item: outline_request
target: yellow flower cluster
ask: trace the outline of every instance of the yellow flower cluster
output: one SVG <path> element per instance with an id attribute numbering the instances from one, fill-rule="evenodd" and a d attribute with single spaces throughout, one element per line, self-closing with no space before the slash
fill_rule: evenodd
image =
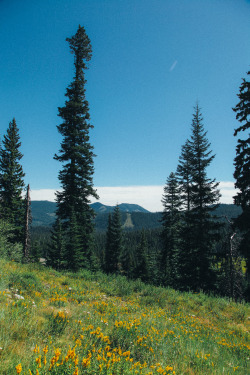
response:
<path id="1" fill-rule="evenodd" d="M 19 363 L 16 367 L 16 373 L 19 374 L 21 373 L 22 369 L 22 365 L 20 364 Z"/>

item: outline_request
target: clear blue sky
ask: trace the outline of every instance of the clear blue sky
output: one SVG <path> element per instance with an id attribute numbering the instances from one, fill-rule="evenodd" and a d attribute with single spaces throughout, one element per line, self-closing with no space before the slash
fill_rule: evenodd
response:
<path id="1" fill-rule="evenodd" d="M 73 58 L 65 39 L 74 35 L 79 24 L 84 26 L 92 44 L 93 54 L 87 73 L 86 97 L 90 105 L 91 120 L 94 128 L 91 132 L 91 140 L 96 152 L 94 184 L 101 187 L 163 185 L 171 171 L 175 171 L 182 146 L 190 134 L 190 128 L 194 106 L 198 100 L 201 107 L 211 147 L 216 156 L 209 170 L 209 176 L 219 181 L 233 181 L 234 161 L 236 140 L 233 136 L 234 128 L 238 126 L 232 108 L 238 102 L 237 95 L 241 81 L 250 67 L 250 1 L 244 0 L 25 0 L 0 0 L 0 137 L 4 135 L 10 121 L 15 117 L 19 128 L 24 156 L 22 160 L 26 183 L 30 183 L 32 190 L 45 189 L 59 189 L 58 172 L 61 166 L 52 156 L 59 150 L 61 138 L 55 126 L 60 123 L 57 107 L 64 105 L 66 88 L 73 78 Z"/>

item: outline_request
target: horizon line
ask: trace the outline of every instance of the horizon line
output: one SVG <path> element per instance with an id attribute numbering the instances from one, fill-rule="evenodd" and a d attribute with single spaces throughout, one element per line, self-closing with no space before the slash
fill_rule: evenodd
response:
<path id="1" fill-rule="evenodd" d="M 163 193 L 163 189 L 165 185 L 131 185 L 127 186 L 98 186 L 94 187 L 99 195 L 99 199 L 90 199 L 90 203 L 101 202 L 105 205 L 112 206 L 123 203 L 136 204 L 152 212 L 157 212 L 162 211 L 162 205 L 161 201 Z M 233 204 L 233 197 L 237 192 L 232 181 L 223 181 L 219 183 L 219 188 L 221 195 L 219 203 L 224 204 Z M 31 201 L 44 201 L 55 202 L 55 192 L 62 189 L 31 189 Z"/>

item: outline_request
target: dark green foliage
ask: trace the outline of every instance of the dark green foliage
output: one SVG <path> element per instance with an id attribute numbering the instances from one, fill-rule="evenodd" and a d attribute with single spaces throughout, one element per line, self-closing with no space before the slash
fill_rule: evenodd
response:
<path id="1" fill-rule="evenodd" d="M 229 222 L 229 225 L 224 227 L 223 235 L 223 239 L 221 242 L 221 248 L 217 256 L 217 260 L 219 267 L 217 286 L 218 288 L 217 293 L 223 296 L 227 296 L 236 301 L 242 300 L 245 286 L 243 273 L 242 268 L 242 257 L 239 252 L 240 236 L 238 232 L 234 232 L 233 224 Z"/>
<path id="2" fill-rule="evenodd" d="M 5 221 L 1 219 L 0 220 L 0 257 L 3 258 L 10 260 L 14 260 L 20 262 L 22 259 L 23 253 L 21 244 L 13 242 L 14 229 L 12 225 Z"/>
<path id="3" fill-rule="evenodd" d="M 179 184 L 175 174 L 172 171 L 167 179 L 162 200 L 164 209 L 162 216 L 162 227 L 163 225 L 162 234 L 163 246 L 160 261 L 161 279 L 163 285 L 170 285 L 174 287 L 177 287 L 179 275 L 179 262 L 180 240 L 181 213 L 180 213 L 182 201 L 181 200 L 181 192 Z"/>
<path id="4" fill-rule="evenodd" d="M 111 273 L 112 271 L 112 262 L 113 264 L 112 257 L 112 217 L 111 212 L 108 216 L 108 223 L 106 235 L 105 257 L 104 264 L 104 268 L 107 273 Z M 118 262 L 118 258 L 116 262 L 117 264 Z"/>
<path id="5" fill-rule="evenodd" d="M 44 255 L 45 246 L 41 246 L 39 242 L 37 241 L 31 241 L 30 251 L 29 254 L 29 258 L 31 263 L 38 263 L 40 260 L 40 258 L 44 258 L 47 255 Z M 50 239 L 46 240 L 49 241 L 49 240 Z M 48 248 L 48 246 L 45 247 Z"/>
<path id="6" fill-rule="evenodd" d="M 66 267 L 68 260 L 66 257 L 65 244 L 65 237 L 63 233 L 62 224 L 60 218 L 57 218 L 55 223 L 54 223 L 52 232 L 51 233 L 51 239 L 48 245 L 46 256 L 46 264 L 58 270 L 61 269 L 66 268 Z M 36 245 L 37 247 L 37 242 L 34 246 Z"/>
<path id="7" fill-rule="evenodd" d="M 136 265 L 134 271 L 135 278 L 138 278 L 145 282 L 149 281 L 149 260 L 148 249 L 148 245 L 144 229 L 141 233 L 141 236 L 140 241 L 137 248 L 136 257 Z"/>
<path id="8" fill-rule="evenodd" d="M 188 139 L 185 144 L 182 147 L 181 155 L 180 155 L 179 159 L 179 163 L 177 167 L 177 171 L 176 174 L 179 179 L 181 182 L 180 188 L 181 190 L 181 196 L 183 203 L 183 207 L 186 211 L 190 211 L 191 205 L 191 197 L 192 175 L 192 156 L 191 143 Z"/>
<path id="9" fill-rule="evenodd" d="M 82 247 L 80 229 L 77 222 L 76 217 L 74 210 L 72 210 L 69 221 L 69 225 L 68 232 L 66 237 L 67 239 L 66 248 L 67 250 L 65 256 L 66 264 L 66 268 L 71 270 L 73 271 L 77 271 L 82 267 L 89 268 L 89 258 L 87 258 L 85 253 L 82 251 Z"/>
<path id="10" fill-rule="evenodd" d="M 65 232 L 69 237 L 66 242 L 66 248 L 68 264 L 73 269 L 84 267 L 88 268 L 90 263 L 90 237 L 93 231 L 93 222 L 94 212 L 90 206 L 90 196 L 98 198 L 96 192 L 93 187 L 93 175 L 94 171 L 93 156 L 94 158 L 93 148 L 89 141 L 89 130 L 94 127 L 89 123 L 90 116 L 89 113 L 89 106 L 85 96 L 85 87 L 86 81 L 84 77 L 84 70 L 87 69 L 87 63 L 91 58 L 92 51 L 90 41 L 83 27 L 79 26 L 76 34 L 71 38 L 66 39 L 69 43 L 71 51 L 74 56 L 74 61 L 75 73 L 73 81 L 67 89 L 66 94 L 67 99 L 64 107 L 59 107 L 59 115 L 63 121 L 57 128 L 63 139 L 59 152 L 54 158 L 64 164 L 59 174 L 59 179 L 62 187 L 62 191 L 57 193 L 57 215 L 62 221 Z M 72 237 L 76 240 L 74 255 L 72 253 Z"/>
<path id="11" fill-rule="evenodd" d="M 21 145 L 19 131 L 14 118 L 13 121 L 9 123 L 9 126 L 3 140 L 3 146 L 0 150 L 0 184 L 1 218 L 9 222 L 13 227 L 13 235 L 12 239 L 13 243 L 20 242 L 18 243 L 23 243 L 24 235 L 24 225 L 25 215 L 24 202 L 22 196 L 22 191 L 24 187 L 24 173 L 20 161 L 23 156 L 19 150 Z"/>
<path id="12" fill-rule="evenodd" d="M 250 129 L 250 82 L 245 79 L 243 79 L 240 89 L 240 93 L 238 94 L 239 102 L 233 110 L 236 112 L 236 119 L 240 122 L 240 126 L 234 131 L 234 136 L 241 132 L 243 138 L 237 140 L 236 155 L 234 162 L 235 168 L 234 177 L 236 180 L 235 187 L 240 190 L 234 198 L 236 204 L 241 206 L 243 211 L 242 213 L 235 222 L 236 226 L 243 231 L 243 239 L 240 246 L 240 250 L 246 259 L 247 265 L 247 272 L 250 278 L 250 134 L 246 131 Z M 246 73 L 250 76 L 250 71 Z M 250 285 L 249 287 L 249 293 L 250 291 Z M 250 299 L 250 292 L 249 297 Z"/>
<path id="13" fill-rule="evenodd" d="M 192 246 L 192 227 L 193 223 L 192 221 L 191 206 L 193 174 L 192 155 L 192 144 L 190 140 L 187 140 L 183 146 L 179 160 L 179 163 L 177 167 L 177 174 L 180 184 L 182 204 L 184 209 L 182 225 L 180 229 L 180 238 L 181 242 L 180 244 L 181 250 L 179 253 L 179 284 L 180 288 L 186 290 L 190 288 L 193 284 L 194 280 L 194 274 L 198 273 L 197 265 L 195 268 L 197 254 L 195 250 Z"/>
<path id="14" fill-rule="evenodd" d="M 183 288 L 189 288 L 193 290 L 210 290 L 214 284 L 213 257 L 213 248 L 216 240 L 218 239 L 219 225 L 213 214 L 217 206 L 220 196 L 217 184 L 214 179 L 207 178 L 207 168 L 211 163 L 215 155 L 211 155 L 210 144 L 207 139 L 203 124 L 203 119 L 198 104 L 193 115 L 191 140 L 186 142 L 184 148 L 183 146 L 181 163 L 178 169 L 181 184 L 183 184 L 184 198 L 184 204 L 187 209 L 183 217 L 184 221 L 182 228 L 181 237 L 182 241 L 181 282 Z"/>
<path id="15" fill-rule="evenodd" d="M 124 256 L 123 249 L 123 233 L 121 223 L 120 213 L 118 205 L 117 205 L 114 210 L 113 214 L 109 214 L 109 218 L 107 231 L 106 236 L 105 259 L 105 269 L 107 273 L 117 273 L 121 270 L 120 259 L 121 256 Z"/>
<path id="16" fill-rule="evenodd" d="M 249 207 L 250 203 L 250 140 L 249 135 L 245 134 L 245 139 L 238 139 L 238 143 L 236 148 L 235 169 L 234 176 L 236 180 L 235 187 L 241 191 L 235 196 L 235 203 L 242 206 L 243 212 Z M 246 131 L 250 128 L 250 82 L 246 81 L 244 78 L 240 88 L 240 93 L 238 94 L 239 102 L 233 110 L 236 112 L 236 119 L 240 122 L 240 126 L 236 129 L 235 128 L 234 136 L 237 136 L 238 133 Z M 250 75 L 250 71 L 246 74 Z"/>
<path id="17" fill-rule="evenodd" d="M 47 253 L 48 253 L 50 249 L 49 249 L 51 242 L 51 227 L 39 226 L 32 226 L 31 229 L 31 250 L 30 254 L 31 258 L 35 261 L 39 260 L 39 258 L 47 258 Z"/>

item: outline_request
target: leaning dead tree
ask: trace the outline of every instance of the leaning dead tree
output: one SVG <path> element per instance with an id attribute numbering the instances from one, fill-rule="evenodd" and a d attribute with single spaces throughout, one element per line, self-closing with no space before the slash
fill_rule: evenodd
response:
<path id="1" fill-rule="evenodd" d="M 226 219 L 230 227 L 230 229 L 226 243 L 225 256 L 224 265 L 221 266 L 224 268 L 225 276 L 227 280 L 226 285 L 227 283 L 227 293 L 233 300 L 237 301 L 242 299 L 243 293 L 243 277 L 244 279 L 242 268 L 242 258 L 240 255 L 238 250 L 239 248 L 240 239 L 238 234 L 235 230 L 233 223 L 225 216 Z"/>
<path id="2" fill-rule="evenodd" d="M 25 200 L 25 223 L 24 242 L 24 258 L 25 262 L 29 262 L 30 252 L 30 247 L 31 243 L 30 238 L 30 226 L 32 221 L 31 210 L 30 190 L 30 186 L 28 183 L 27 190 Z"/>

